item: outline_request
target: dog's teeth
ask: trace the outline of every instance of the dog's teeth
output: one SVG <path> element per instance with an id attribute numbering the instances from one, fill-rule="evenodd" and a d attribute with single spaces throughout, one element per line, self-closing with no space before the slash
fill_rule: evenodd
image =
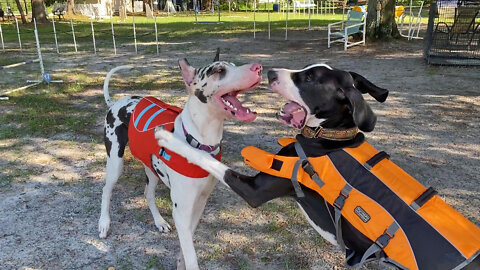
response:
<path id="1" fill-rule="evenodd" d="M 247 108 L 246 112 L 249 113 L 251 112 L 250 109 Z"/>

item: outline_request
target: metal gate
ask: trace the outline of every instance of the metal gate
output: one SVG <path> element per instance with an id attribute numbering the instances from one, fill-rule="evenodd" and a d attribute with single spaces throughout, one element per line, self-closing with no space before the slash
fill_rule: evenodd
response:
<path id="1" fill-rule="evenodd" d="M 453 65 L 480 65 L 480 0 L 439 0 L 432 1 L 429 14 L 429 19 L 424 53 L 428 64 Z"/>

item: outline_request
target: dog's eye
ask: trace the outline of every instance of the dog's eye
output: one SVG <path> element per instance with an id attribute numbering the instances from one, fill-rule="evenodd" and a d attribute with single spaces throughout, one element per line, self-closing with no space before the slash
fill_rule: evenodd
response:
<path id="1" fill-rule="evenodd" d="M 218 68 L 214 70 L 216 71 L 213 72 L 220 74 L 224 73 L 226 71 L 225 68 L 221 67 Z"/>
<path id="2" fill-rule="evenodd" d="M 307 83 L 308 82 L 312 81 L 311 75 L 307 75 L 305 79 Z"/>

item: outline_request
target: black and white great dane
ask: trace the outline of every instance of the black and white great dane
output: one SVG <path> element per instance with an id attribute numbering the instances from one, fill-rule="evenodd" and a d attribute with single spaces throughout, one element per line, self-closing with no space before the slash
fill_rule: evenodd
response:
<path id="1" fill-rule="evenodd" d="M 197 69 L 189 65 L 186 59 L 180 60 L 179 65 L 188 93 L 188 98 L 182 111 L 174 121 L 174 136 L 185 141 L 187 133 L 194 138 L 200 145 L 211 146 L 219 145 L 222 140 L 224 121 L 233 118 L 241 121 L 250 122 L 256 118 L 256 113 L 247 108 L 237 99 L 237 95 L 256 87 L 262 81 L 262 66 L 258 64 L 249 64 L 238 66 L 228 62 L 218 61 L 218 51 L 217 56 L 212 64 Z M 204 178 L 192 179 L 174 171 L 157 158 L 152 155 L 152 165 L 155 171 L 144 165 L 148 181 L 145 188 L 145 195 L 157 228 L 162 232 L 168 232 L 171 228 L 160 214 L 155 202 L 155 188 L 160 178 L 170 188 L 173 210 L 173 217 L 176 229 L 178 233 L 181 249 L 177 261 L 177 269 L 198 269 L 198 264 L 192 237 L 204 209 L 206 202 L 216 183 L 216 179 L 210 175 Z M 124 150 L 129 141 L 128 134 L 129 123 L 132 112 L 141 99 L 140 97 L 125 97 L 113 102 L 110 98 L 108 91 L 108 81 L 114 72 L 126 66 L 114 68 L 107 76 L 104 86 L 104 95 L 109 108 L 105 121 L 105 143 L 107 150 L 106 181 L 103 191 L 101 207 L 101 214 L 98 225 L 100 238 L 106 238 L 110 224 L 109 210 L 112 192 L 114 186 L 122 172 Z"/>
<path id="2" fill-rule="evenodd" d="M 321 137 L 313 138 L 303 135 L 303 130 L 319 127 L 332 130 L 345 130 L 357 127 L 362 131 L 369 132 L 374 129 L 376 122 L 376 116 L 361 95 L 367 93 L 380 102 L 384 102 L 388 95 L 388 91 L 375 85 L 359 74 L 335 69 L 323 64 L 315 64 L 300 70 L 278 69 L 273 69 L 268 72 L 268 78 L 270 87 L 289 101 L 277 115 L 277 119 L 289 126 L 302 130 L 302 134 L 298 134 L 296 138 L 308 157 L 321 156 L 343 148 L 359 146 L 364 140 L 364 133 L 358 133 L 349 139 L 338 140 Z M 334 245 L 338 246 L 335 229 L 330 207 L 318 193 L 302 185 L 303 197 L 298 197 L 291 180 L 274 176 L 261 172 L 252 177 L 243 175 L 230 169 L 225 165 L 202 152 L 197 151 L 171 134 L 161 129 L 156 129 L 155 134 L 159 144 L 186 157 L 189 161 L 203 168 L 237 193 L 253 207 L 257 207 L 270 200 L 286 196 L 293 197 L 310 224 L 323 238 Z M 354 232 L 354 228 L 343 229 L 343 240 L 355 245 L 356 249 L 365 251 L 370 244 L 358 238 Z M 298 156 L 293 143 L 281 149 L 278 155 L 287 156 Z M 480 269 L 480 255 L 463 269 L 467 270 Z M 347 256 L 348 260 L 355 262 L 359 259 L 354 256 Z"/>

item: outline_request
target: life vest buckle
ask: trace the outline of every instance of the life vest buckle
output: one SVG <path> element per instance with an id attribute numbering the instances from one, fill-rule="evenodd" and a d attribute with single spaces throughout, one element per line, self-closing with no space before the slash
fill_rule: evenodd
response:
<path id="1" fill-rule="evenodd" d="M 393 237 L 387 232 L 383 232 L 385 233 L 380 236 L 379 236 L 375 242 L 382 250 L 387 246 L 389 242 Z"/>
<path id="2" fill-rule="evenodd" d="M 317 174 L 314 169 L 313 167 L 308 160 L 304 160 L 302 163 L 302 167 L 305 172 L 312 178 Z"/>
<path id="3" fill-rule="evenodd" d="M 344 205 L 346 200 L 349 196 L 349 195 L 343 192 L 343 188 L 339 195 L 335 200 L 333 204 L 334 207 L 340 210 L 342 209 Z"/>

